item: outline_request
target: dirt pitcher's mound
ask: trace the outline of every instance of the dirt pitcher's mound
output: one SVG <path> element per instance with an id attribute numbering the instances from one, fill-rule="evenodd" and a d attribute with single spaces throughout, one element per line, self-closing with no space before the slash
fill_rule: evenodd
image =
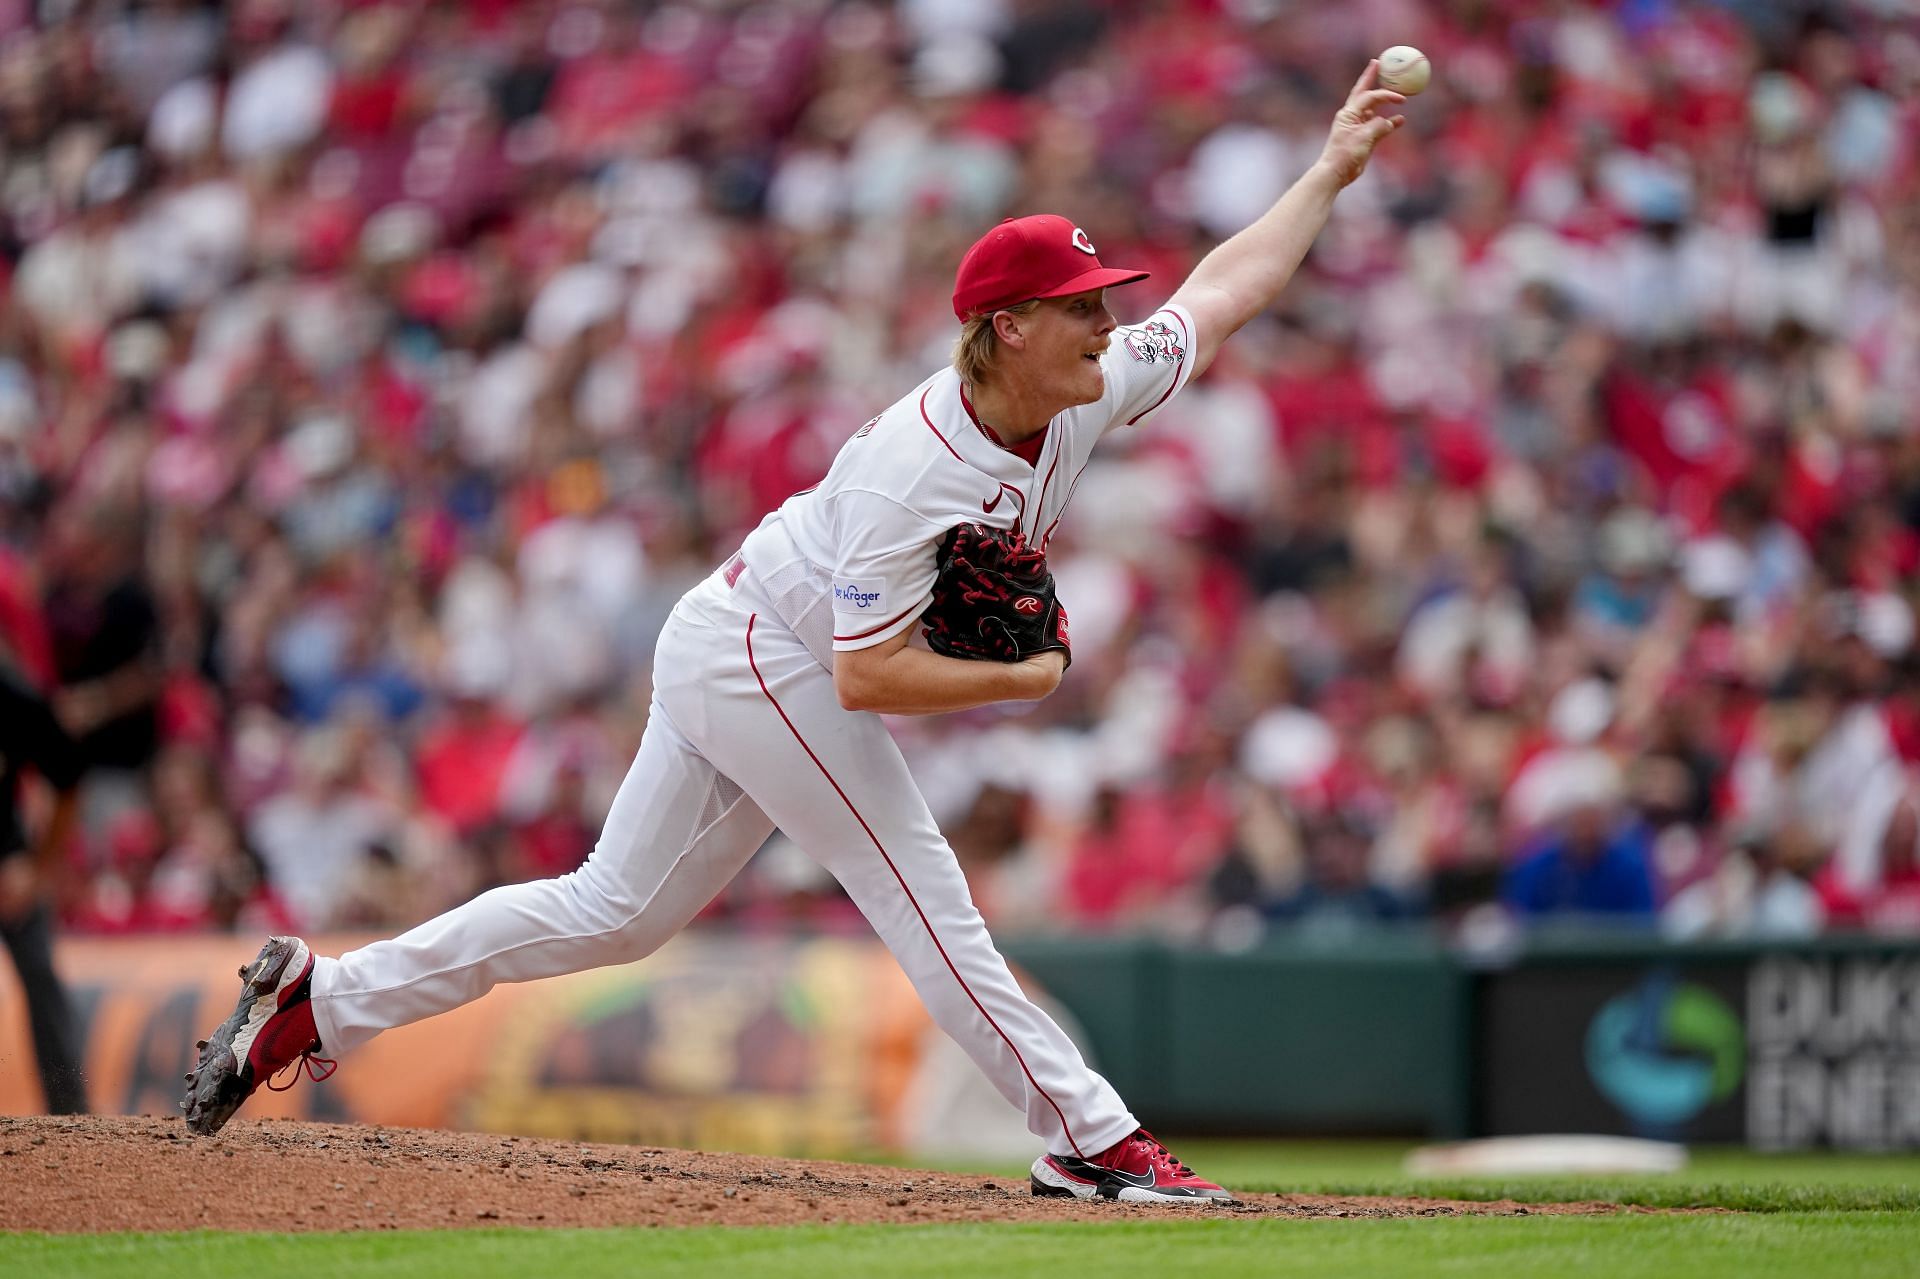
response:
<path id="1" fill-rule="evenodd" d="M 1095 1219 L 1198 1213 L 1334 1217 L 1614 1212 L 1619 1206 L 1605 1203 L 1530 1205 L 1396 1198 L 1250 1194 L 1241 1205 L 1194 1209 L 1034 1199 L 1025 1180 L 868 1166 L 468 1133 L 236 1119 L 217 1138 L 193 1138 L 178 1118 L 0 1116 L 0 1229 L 57 1232 L 206 1229 L 284 1231 L 515 1225 L 569 1227 Z"/>

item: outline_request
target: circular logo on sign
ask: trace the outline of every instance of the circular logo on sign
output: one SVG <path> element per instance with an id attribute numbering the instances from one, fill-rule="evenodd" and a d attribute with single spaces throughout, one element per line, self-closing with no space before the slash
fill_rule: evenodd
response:
<path id="1" fill-rule="evenodd" d="M 1095 255 L 1096 251 L 1089 238 L 1082 228 L 1074 227 L 1072 241 L 1074 247 L 1091 256 Z"/>
<path id="2" fill-rule="evenodd" d="M 1691 1119 L 1711 1104 L 1727 1099 L 1739 1084 L 1745 1069 L 1745 1034 L 1738 1016 L 1714 993 L 1700 986 L 1675 982 L 1658 974 L 1601 1006 L 1589 1027 L 1584 1048 L 1588 1071 L 1599 1091 L 1629 1116 L 1643 1124 L 1672 1125 Z"/>
<path id="3" fill-rule="evenodd" d="M 1042 603 L 1037 597 L 1025 596 L 1015 600 L 1012 606 L 1016 611 L 1025 614 L 1038 614 L 1042 609 Z"/>

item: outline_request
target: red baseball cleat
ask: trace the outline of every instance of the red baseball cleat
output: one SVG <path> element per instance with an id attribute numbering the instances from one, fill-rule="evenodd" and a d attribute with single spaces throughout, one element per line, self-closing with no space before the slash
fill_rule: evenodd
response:
<path id="1" fill-rule="evenodd" d="M 1031 1168 L 1031 1185 L 1034 1196 L 1067 1196 L 1085 1199 L 1098 1197 L 1120 1201 L 1184 1204 L 1236 1203 L 1227 1190 L 1198 1176 L 1144 1129 L 1139 1129 L 1109 1149 L 1089 1159 L 1049 1154 L 1038 1159 Z"/>
<path id="2" fill-rule="evenodd" d="M 323 1080 L 332 1074 L 337 1063 L 313 1055 L 320 1047 L 310 1003 L 311 978 L 315 964 L 308 946 L 297 937 L 270 937 L 252 963 L 239 971 L 245 985 L 234 1013 L 207 1039 L 196 1045 L 202 1052 L 195 1070 L 187 1074 L 188 1092 L 181 1104 L 189 1131 L 204 1135 L 215 1134 L 263 1081 L 278 1091 L 271 1078 L 291 1065 L 303 1065 L 312 1079 Z"/>

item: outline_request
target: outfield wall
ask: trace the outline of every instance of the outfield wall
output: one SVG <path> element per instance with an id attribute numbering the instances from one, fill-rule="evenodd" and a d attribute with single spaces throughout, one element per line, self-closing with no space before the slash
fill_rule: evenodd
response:
<path id="1" fill-rule="evenodd" d="M 1005 948 L 1015 961 L 1075 1014 L 1096 1060 L 1139 1115 L 1162 1129 L 1191 1132 L 1360 1132 L 1465 1135 L 1469 1128 L 1470 983 L 1466 973 L 1425 937 L 1388 934 L 1339 950 L 1271 944 L 1254 951 L 1227 954 L 1142 941 L 1015 940 Z"/>
<path id="2" fill-rule="evenodd" d="M 1494 956 L 1451 953 L 1430 940 L 1386 934 L 1334 951 L 1275 942 L 1252 952 L 1223 955 L 1155 944 L 1039 942 L 1008 949 L 1076 1013 L 1122 1094 L 1164 1127 L 1186 1130 L 1309 1132 L 1398 1131 L 1438 1137 L 1574 1132 L 1745 1144 L 1764 1149 L 1920 1150 L 1920 945 L 1838 937 L 1784 948 L 1736 944 L 1673 945 L 1608 936 L 1538 938 Z"/>
<path id="3" fill-rule="evenodd" d="M 1607 938 L 1539 940 L 1496 958 L 1452 953 L 1422 934 L 1374 934 L 1337 949 L 1276 942 L 1235 954 L 1126 939 L 1014 939 L 1006 950 L 1149 1125 L 1185 1132 L 1421 1135 L 1599 1132 L 1777 1148 L 1920 1149 L 1920 947 L 1838 939 L 1783 950 L 1734 945 L 1677 947 Z M 333 1082 L 258 1097 L 248 1113 L 819 1155 L 865 1152 L 1019 1154 L 1029 1143 L 1016 1115 L 930 1022 L 890 956 L 871 938 L 781 938 L 694 932 L 641 963 L 498 990 L 459 1011 L 384 1035 L 354 1055 Z M 105 1112 L 172 1114 L 195 1041 L 229 1012 L 250 942 L 197 936 L 63 940 L 58 957 L 75 993 L 94 1108 Z M 31 1113 L 42 1105 L 17 983 L 0 963 L 0 1113 Z M 317 938 L 322 953 L 337 953 L 362 939 Z"/>

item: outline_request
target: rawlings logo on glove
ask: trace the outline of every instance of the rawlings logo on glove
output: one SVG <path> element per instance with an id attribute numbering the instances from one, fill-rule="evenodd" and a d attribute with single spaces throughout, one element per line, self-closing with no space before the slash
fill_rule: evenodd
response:
<path id="1" fill-rule="evenodd" d="M 1001 530 L 977 524 L 962 524 L 949 531 L 938 551 L 932 601 L 920 619 L 929 648 L 944 655 L 973 660 L 1018 661 L 1049 649 L 1061 649 L 1071 659 L 1065 611 L 1056 598 L 1054 581 L 1043 552 L 1029 545 L 1018 531 Z"/>

